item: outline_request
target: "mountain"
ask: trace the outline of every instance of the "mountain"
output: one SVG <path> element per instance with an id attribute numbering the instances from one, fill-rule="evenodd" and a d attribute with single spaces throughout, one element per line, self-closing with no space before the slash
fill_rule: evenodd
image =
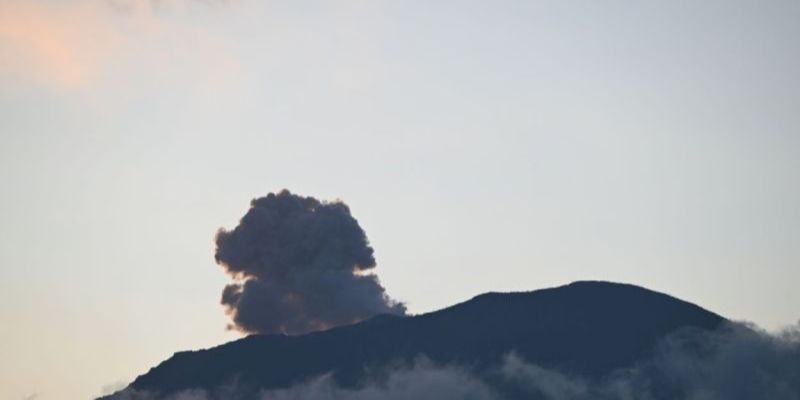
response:
<path id="1" fill-rule="evenodd" d="M 189 389 L 214 389 L 233 382 L 247 393 L 256 393 L 261 389 L 284 388 L 330 371 L 337 384 L 346 387 L 356 386 L 369 372 L 390 365 L 408 362 L 423 356 L 438 364 L 467 365 L 476 372 L 485 371 L 501 362 L 504 356 L 513 351 L 520 358 L 545 368 L 588 377 L 599 377 L 649 356 L 658 340 L 679 329 L 714 330 L 726 321 L 723 317 L 671 296 L 632 285 L 584 280 L 560 287 L 520 293 L 487 293 L 448 308 L 422 315 L 406 317 L 383 315 L 356 324 L 298 336 L 274 335 L 254 335 L 206 350 L 180 352 L 131 382 L 130 389 L 166 395 Z M 110 395 L 105 400 L 122 399 L 117 395 Z"/>

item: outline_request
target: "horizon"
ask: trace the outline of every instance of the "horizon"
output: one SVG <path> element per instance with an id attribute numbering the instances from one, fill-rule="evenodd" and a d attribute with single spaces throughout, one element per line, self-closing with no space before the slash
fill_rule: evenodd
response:
<path id="1" fill-rule="evenodd" d="M 609 4 L 505 0 L 498 3 L 401 1 L 103 0 L 0 0 L 0 319 L 5 325 L 0 341 L 0 399 L 89 399 L 119 388 L 178 351 L 212 347 L 257 332 L 304 333 L 361 320 L 386 312 L 400 315 L 429 313 L 488 292 L 529 291 L 583 281 L 624 282 L 681 299 L 732 320 L 750 323 L 776 335 L 800 322 L 800 102 L 800 3 L 788 1 L 624 2 Z"/>

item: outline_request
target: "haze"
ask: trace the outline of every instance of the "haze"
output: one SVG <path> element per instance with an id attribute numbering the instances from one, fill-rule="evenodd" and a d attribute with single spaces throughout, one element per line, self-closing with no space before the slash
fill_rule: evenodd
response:
<path id="1" fill-rule="evenodd" d="M 374 248 L 381 284 L 412 313 L 430 311 L 487 291 L 531 290 L 589 278 L 634 283 L 689 300 L 732 319 L 753 321 L 772 330 L 800 317 L 800 73 L 800 3 L 791 1 L 551 2 L 529 1 L 270 1 L 0 0 L 0 336 L 0 398 L 85 399 L 128 382 L 177 350 L 212 346 L 241 336 L 230 330 L 218 296 L 229 279 L 214 261 L 214 235 L 219 227 L 234 228 L 253 198 L 284 189 L 322 199 L 344 199 Z"/>

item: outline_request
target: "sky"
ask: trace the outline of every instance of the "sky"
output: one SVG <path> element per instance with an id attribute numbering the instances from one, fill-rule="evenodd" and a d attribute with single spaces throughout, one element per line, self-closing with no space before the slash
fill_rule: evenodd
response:
<path id="1" fill-rule="evenodd" d="M 488 291 L 530 290 L 589 279 L 627 282 L 666 292 L 731 318 L 775 330 L 800 319 L 800 53 L 800 3 L 792 1 L 614 1 L 608 2 L 352 0 L 331 1 L 179 0 L 0 0 L 0 322 L 0 399 L 87 399 L 125 384 L 177 351 L 213 346 L 242 336 L 229 330 L 219 294 L 230 279 L 214 260 L 214 236 L 219 228 L 234 229 L 253 199 L 288 187 L 294 193 L 347 203 L 375 249 L 376 273 L 387 292 L 415 314 L 434 310 Z"/>

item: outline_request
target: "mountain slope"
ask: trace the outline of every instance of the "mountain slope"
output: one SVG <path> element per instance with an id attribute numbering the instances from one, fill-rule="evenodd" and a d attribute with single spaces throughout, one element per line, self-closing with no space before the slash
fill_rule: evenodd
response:
<path id="1" fill-rule="evenodd" d="M 565 286 L 522 293 L 488 293 L 440 311 L 412 317 L 381 316 L 356 324 L 300 336 L 254 335 L 207 350 L 178 353 L 134 381 L 130 388 L 166 394 L 193 388 L 213 389 L 234 382 L 241 388 L 254 393 L 261 389 L 286 387 L 317 375 L 332 372 L 335 380 L 342 386 L 354 386 L 370 371 L 392 363 L 409 362 L 422 354 L 436 363 L 460 363 L 480 371 L 498 363 L 505 354 L 513 351 L 523 359 L 541 366 L 584 376 L 601 376 L 649 355 L 658 339 L 680 328 L 692 327 L 709 330 L 717 328 L 726 319 L 690 303 L 636 286 L 604 282 L 578 282 Z"/>

